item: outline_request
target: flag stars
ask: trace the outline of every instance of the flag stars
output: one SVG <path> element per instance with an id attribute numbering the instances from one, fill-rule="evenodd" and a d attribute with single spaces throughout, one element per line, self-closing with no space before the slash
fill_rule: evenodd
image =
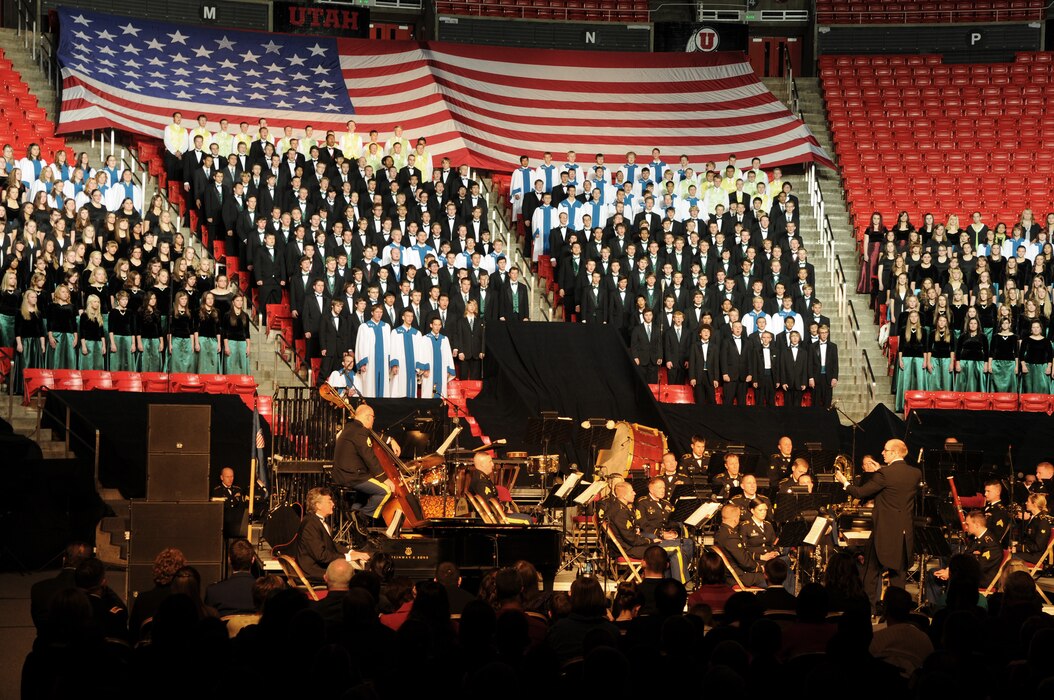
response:
<path id="1" fill-rule="evenodd" d="M 262 46 L 265 51 L 265 54 L 272 53 L 279 54 L 282 46 L 277 44 L 272 40 L 266 44 Z"/>
<path id="2" fill-rule="evenodd" d="M 218 49 L 223 49 L 232 50 L 237 42 L 230 41 L 225 34 L 221 39 L 215 40 L 218 44 Z"/>
<path id="3" fill-rule="evenodd" d="M 137 37 L 142 28 L 135 27 L 130 21 L 128 24 L 119 27 L 122 31 L 122 35 L 131 35 Z"/>
<path id="4" fill-rule="evenodd" d="M 95 20 L 87 19 L 83 14 L 75 16 L 71 16 L 74 23 L 83 25 L 83 26 L 87 27 Z"/>
<path id="5" fill-rule="evenodd" d="M 211 57 L 213 50 L 208 49 L 202 45 L 193 50 L 194 53 L 197 58 L 206 58 Z"/>
<path id="6" fill-rule="evenodd" d="M 186 46 L 186 40 L 190 37 L 187 35 L 183 35 L 178 29 L 173 33 L 167 34 L 173 44 L 178 43 Z"/>
<path id="7" fill-rule="evenodd" d="M 259 56 L 255 54 L 250 50 L 249 50 L 242 54 L 241 53 L 242 60 L 247 63 L 256 63 Z"/>
<path id="8" fill-rule="evenodd" d="M 325 56 L 327 49 L 321 47 L 316 41 L 316 44 L 308 49 L 311 52 L 311 56 Z"/>
<path id="9" fill-rule="evenodd" d="M 100 40 L 106 41 L 110 41 L 117 37 L 113 34 L 104 29 L 104 30 L 96 32 L 96 33 Z"/>
<path id="10" fill-rule="evenodd" d="M 299 57 L 299 56 L 295 54 L 287 59 L 291 66 L 305 66 L 306 58 Z"/>
<path id="11" fill-rule="evenodd" d="M 157 40 L 156 38 L 153 38 L 146 44 L 148 48 L 158 51 L 164 49 L 165 45 Z"/>

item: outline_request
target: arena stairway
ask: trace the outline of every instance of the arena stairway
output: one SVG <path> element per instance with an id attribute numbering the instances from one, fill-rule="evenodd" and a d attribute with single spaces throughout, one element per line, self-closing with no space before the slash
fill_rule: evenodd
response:
<path id="1" fill-rule="evenodd" d="M 823 313 L 831 318 L 833 340 L 838 344 L 840 352 L 840 381 L 833 394 L 841 409 L 856 420 L 864 418 L 878 401 L 893 409 L 889 378 L 886 371 L 887 361 L 877 341 L 877 330 L 873 322 L 869 296 L 855 293 L 859 266 L 852 226 L 844 203 L 844 192 L 839 172 L 823 167 L 816 167 L 816 174 L 824 197 L 825 213 L 834 236 L 833 247 L 835 257 L 829 260 L 822 254 L 815 209 L 809 202 L 807 181 L 800 168 L 784 168 L 784 178 L 793 184 L 793 192 L 799 199 L 802 224 L 801 229 L 810 261 L 816 268 L 816 296 L 825 303 Z M 803 119 L 823 149 L 834 154 L 833 140 L 828 127 L 818 79 L 795 77 Z M 831 278 L 832 266 L 840 263 L 846 280 L 846 296 L 855 314 L 840 315 Z M 789 103 L 786 80 L 782 78 L 767 78 L 762 81 L 782 101 Z M 864 359 L 865 351 L 875 380 L 873 401 L 867 385 L 870 381 Z"/>

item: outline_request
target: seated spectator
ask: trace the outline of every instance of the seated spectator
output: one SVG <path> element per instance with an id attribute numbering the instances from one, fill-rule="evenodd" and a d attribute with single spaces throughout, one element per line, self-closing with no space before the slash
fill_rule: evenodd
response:
<path id="1" fill-rule="evenodd" d="M 383 624 L 393 630 L 398 631 L 408 617 L 414 601 L 415 593 L 413 581 L 406 577 L 394 577 L 386 588 L 386 596 L 393 607 L 393 612 L 380 615 L 380 619 Z"/>
<path id="2" fill-rule="evenodd" d="M 336 559 L 329 564 L 324 575 L 324 579 L 326 586 L 326 595 L 311 606 L 320 616 L 326 625 L 327 637 L 332 639 L 343 618 L 342 604 L 354 572 L 352 565 L 344 559 Z"/>
<path id="3" fill-rule="evenodd" d="M 226 579 L 209 585 L 205 595 L 205 604 L 216 609 L 220 616 L 243 613 L 251 613 L 254 609 L 252 594 L 255 578 L 250 571 L 256 559 L 252 545 L 245 538 L 232 541 L 228 548 L 228 561 L 231 574 Z"/>
<path id="4" fill-rule="evenodd" d="M 774 558 L 765 562 L 763 570 L 765 576 L 766 586 L 757 596 L 765 610 L 794 611 L 796 607 L 796 597 L 787 591 L 784 584 L 789 574 L 789 568 L 786 562 L 779 558 Z"/>
<path id="5" fill-rule="evenodd" d="M 933 644 L 924 630 L 920 629 L 912 619 L 911 614 L 914 608 L 914 603 L 907 591 L 898 587 L 890 587 L 886 591 L 883 599 L 884 603 L 886 627 L 875 631 L 869 648 L 872 655 L 897 667 L 904 678 L 910 678 L 923 664 L 925 660 L 933 651 Z"/>
<path id="6" fill-rule="evenodd" d="M 723 611 L 725 602 L 735 593 L 734 588 L 726 582 L 726 574 L 723 562 L 717 554 L 708 550 L 699 557 L 699 574 L 701 583 L 688 598 L 688 604 L 690 608 L 702 604 L 708 605 L 714 614 L 719 614 Z"/>
<path id="7" fill-rule="evenodd" d="M 53 596 L 60 590 L 71 589 L 76 587 L 74 576 L 77 567 L 93 555 L 90 546 L 82 542 L 74 542 L 67 545 L 63 554 L 62 565 L 58 574 L 54 577 L 42 580 L 32 585 L 30 592 L 31 607 L 29 611 L 39 634 L 41 626 L 46 622 L 47 611 Z"/>
<path id="8" fill-rule="evenodd" d="M 612 646 L 619 636 L 619 629 L 606 618 L 607 606 L 603 590 L 598 580 L 592 577 L 587 576 L 578 578 L 572 583 L 570 591 L 570 613 L 556 620 L 551 626 L 545 642 L 546 647 L 562 663 L 583 656 L 586 637 L 595 631 L 611 636 Z M 554 604 L 558 598 L 554 596 Z"/>
<path id="9" fill-rule="evenodd" d="M 180 550 L 173 548 L 165 548 L 155 558 L 152 569 L 154 586 L 151 590 L 139 592 L 131 609 L 129 621 L 130 640 L 134 642 L 140 638 L 140 631 L 144 624 L 152 618 L 161 602 L 171 594 L 171 585 L 175 574 L 185 566 L 185 559 L 183 554 Z"/>
<path id="10" fill-rule="evenodd" d="M 460 587 L 462 580 L 459 569 L 451 562 L 442 562 L 437 566 L 435 580 L 446 588 L 452 615 L 460 615 L 468 603 L 477 599 L 472 594 Z"/>

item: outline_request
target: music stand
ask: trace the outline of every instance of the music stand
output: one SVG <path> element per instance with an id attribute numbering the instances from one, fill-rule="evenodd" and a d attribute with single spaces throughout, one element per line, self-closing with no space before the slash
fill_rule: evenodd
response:
<path id="1" fill-rule="evenodd" d="M 540 418 L 528 418 L 525 439 L 525 443 L 532 446 L 541 447 L 543 456 L 543 464 L 548 464 L 548 458 L 550 454 L 550 447 L 551 443 L 562 444 L 571 442 L 574 423 L 570 418 L 560 417 L 556 411 L 543 411 Z M 541 472 L 541 484 L 543 491 L 548 488 L 548 475 L 545 470 Z"/>
<path id="2" fill-rule="evenodd" d="M 942 528 L 937 526 L 915 526 L 913 532 L 914 544 L 916 552 L 920 559 L 918 570 L 918 588 L 917 605 L 921 609 L 925 602 L 925 591 L 926 567 L 928 558 L 935 557 L 940 561 L 944 561 L 951 557 L 953 553 Z"/>
<path id="3" fill-rule="evenodd" d="M 580 424 L 574 432 L 574 446 L 578 452 L 578 456 L 586 454 L 586 464 L 581 465 L 581 470 L 587 474 L 592 474 L 600 451 L 610 449 L 615 433 L 613 422 L 601 419 L 587 419 Z"/>

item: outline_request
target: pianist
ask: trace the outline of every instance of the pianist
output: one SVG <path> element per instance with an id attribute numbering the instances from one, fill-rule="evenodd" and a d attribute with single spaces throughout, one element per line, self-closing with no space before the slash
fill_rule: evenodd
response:
<path id="1" fill-rule="evenodd" d="M 306 512 L 300 526 L 296 540 L 296 560 L 301 569 L 312 584 L 322 584 L 328 564 L 343 557 L 349 561 L 368 559 L 369 555 L 344 548 L 333 540 L 331 529 L 326 519 L 333 513 L 334 504 L 330 490 L 322 487 L 315 487 L 308 492 L 306 500 Z"/>

